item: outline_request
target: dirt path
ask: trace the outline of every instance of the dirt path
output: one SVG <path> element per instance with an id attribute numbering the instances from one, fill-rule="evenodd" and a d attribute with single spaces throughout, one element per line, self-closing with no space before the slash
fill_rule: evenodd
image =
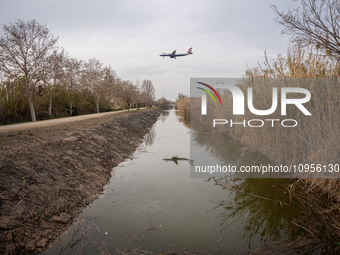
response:
<path id="1" fill-rule="evenodd" d="M 73 220 L 80 212 L 81 208 L 96 199 L 111 176 L 111 168 L 130 156 L 140 144 L 143 137 L 150 129 L 160 113 L 160 108 L 136 113 L 119 112 L 113 115 L 107 114 L 100 117 L 47 126 L 1 133 L 0 142 L 0 254 L 30 254 L 42 251 L 62 233 L 66 230 Z"/>
<path id="2" fill-rule="evenodd" d="M 57 124 L 71 122 L 83 120 L 108 116 L 110 116 L 123 113 L 123 112 L 127 112 L 129 110 L 123 110 L 119 111 L 115 111 L 100 113 L 84 115 L 70 117 L 62 118 L 47 120 L 33 122 L 23 123 L 8 125 L 0 125 L 0 133 L 8 132 L 12 131 L 16 131 L 33 128 L 49 126 Z M 136 110 L 131 110 L 132 112 Z M 142 109 L 146 109 L 144 108 L 139 108 Z"/>

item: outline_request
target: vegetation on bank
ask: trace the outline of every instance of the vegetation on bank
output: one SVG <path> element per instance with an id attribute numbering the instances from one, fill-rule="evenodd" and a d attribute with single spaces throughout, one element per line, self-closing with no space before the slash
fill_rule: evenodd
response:
<path id="1" fill-rule="evenodd" d="M 291 164 L 297 164 L 301 163 L 326 165 L 331 164 L 339 164 L 340 148 L 339 142 L 340 138 L 339 128 L 340 124 L 339 88 L 340 66 L 339 60 L 312 45 L 304 47 L 299 43 L 295 43 L 289 48 L 287 57 L 279 56 L 270 62 L 266 57 L 263 67 L 259 67 L 246 71 L 247 80 L 264 80 L 268 78 L 304 78 L 305 83 L 300 79 L 294 79 L 300 82 L 296 86 L 302 86 L 311 92 L 312 98 L 306 107 L 312 111 L 312 116 L 307 118 L 298 111 L 289 112 L 290 118 L 298 120 L 299 125 L 291 130 L 284 129 L 276 130 L 267 128 L 263 134 L 249 130 L 243 133 L 239 133 L 234 135 L 252 150 L 256 148 L 273 162 Z M 323 244 L 323 252 L 328 253 L 339 251 L 340 221 L 339 217 L 340 195 L 340 179 L 329 179 L 325 178 L 313 179 L 306 179 L 300 178 L 290 187 L 292 194 L 298 198 L 304 209 L 299 219 L 300 224 L 308 230 L 307 234 L 313 239 Z M 271 94 L 268 87 L 263 87 L 264 82 L 259 82 L 261 94 L 256 96 L 254 104 L 260 109 L 265 109 L 271 101 Z M 322 80 L 322 84 L 315 81 L 319 78 L 328 78 Z M 253 88 L 257 90 L 257 85 L 254 81 Z M 272 119 L 280 117 L 273 115 Z"/>
<path id="2" fill-rule="evenodd" d="M 155 88 L 150 80 L 146 80 L 133 82 L 129 80 L 122 80 L 111 66 L 104 66 L 98 59 L 92 58 L 86 61 L 70 57 L 64 50 L 57 46 L 58 37 L 53 36 L 47 27 L 34 20 L 27 21 L 17 20 L 13 23 L 5 24 L 3 28 L 3 33 L 0 37 L 0 125 L 9 123 L 52 118 L 107 111 L 120 108 L 127 108 L 153 105 L 155 97 Z"/>
<path id="3" fill-rule="evenodd" d="M 181 114 L 184 118 L 189 120 L 190 118 L 190 98 L 182 93 L 180 93 L 179 92 L 178 97 L 175 103 L 175 108 L 180 111 Z"/>
<path id="4" fill-rule="evenodd" d="M 340 122 L 339 88 L 340 68 L 338 46 L 334 47 L 332 40 L 338 35 L 326 30 L 329 26 L 325 25 L 324 36 L 319 36 L 321 32 L 317 34 L 316 38 L 299 36 L 297 32 L 288 50 L 287 56 L 278 55 L 275 59 L 269 60 L 266 54 L 264 62 L 257 67 L 246 70 L 244 78 L 240 80 L 239 86 L 247 96 L 246 87 L 253 87 L 253 104 L 256 109 L 269 109 L 272 104 L 272 87 L 285 87 L 289 86 L 306 88 L 311 92 L 312 98 L 308 103 L 304 104 L 312 113 L 312 117 L 307 117 L 295 108 L 287 109 L 287 116 L 298 121 L 298 126 L 290 129 L 284 128 L 273 128 L 269 125 L 264 125 L 261 129 L 233 127 L 224 129 L 230 136 L 240 141 L 250 150 L 258 151 L 269 158 L 273 163 L 282 164 L 330 164 L 328 163 L 339 164 L 340 152 L 340 134 L 339 130 Z M 308 237 L 313 240 L 313 251 L 317 250 L 324 254 L 335 254 L 339 251 L 340 221 L 340 180 L 323 178 L 317 179 L 300 178 L 288 187 L 290 195 L 299 199 L 303 209 L 299 218 L 293 227 L 304 231 Z M 299 18 L 299 10 L 295 11 L 290 10 L 286 15 L 274 8 L 279 15 L 282 24 L 292 33 L 304 22 L 308 23 L 311 19 L 315 18 L 315 23 L 329 21 L 339 27 L 340 21 L 338 16 L 329 17 L 335 13 L 335 1 L 302 1 L 302 10 L 305 14 L 314 9 L 319 18 L 310 16 L 305 20 Z M 192 107 L 200 104 L 200 98 L 181 98 L 175 105 L 188 119 L 191 105 L 191 115 L 200 118 L 201 114 L 193 114 L 193 110 L 199 111 L 201 107 Z M 222 116 L 226 119 L 236 119 L 222 107 L 214 107 L 213 103 L 208 101 L 209 120 Z M 282 119 L 280 109 L 269 116 L 260 116 L 247 113 L 241 119 Z M 232 109 L 232 100 L 222 100 L 224 105 L 231 104 L 225 108 Z M 321 83 L 316 80 L 320 78 L 326 78 Z M 227 92 L 221 96 L 230 98 Z M 309 38 L 308 46 L 305 38 Z M 330 14 L 324 14 L 325 9 Z M 201 123 L 203 119 L 197 119 Z M 310 24 L 310 29 L 314 28 Z"/>
<path id="5" fill-rule="evenodd" d="M 269 125 L 264 125 L 260 130 L 256 128 L 244 128 L 239 125 L 222 127 L 218 128 L 235 139 L 241 141 L 249 151 L 256 151 L 269 158 L 271 162 L 279 165 L 302 164 L 339 164 L 340 152 L 340 134 L 339 130 L 340 122 L 340 106 L 338 102 L 340 95 L 337 81 L 333 79 L 324 79 L 325 83 L 323 87 L 313 81 L 317 78 L 338 78 L 340 74 L 339 62 L 320 54 L 316 54 L 313 47 L 302 48 L 294 43 L 288 51 L 287 57 L 279 56 L 270 62 L 266 59 L 263 66 L 247 70 L 244 78 L 240 80 L 239 86 L 247 96 L 246 88 L 251 86 L 254 92 L 253 104 L 256 109 L 269 109 L 272 103 L 272 89 L 274 80 L 276 87 L 287 86 L 303 87 L 309 90 L 313 96 L 312 100 L 304 106 L 312 111 L 312 117 L 307 117 L 293 107 L 287 110 L 287 115 L 298 122 L 298 126 L 294 128 L 273 128 Z M 304 231 L 312 240 L 314 248 L 316 242 L 325 253 L 339 249 L 340 223 L 340 192 L 340 179 L 313 179 L 301 178 L 287 187 L 289 193 L 299 200 L 303 209 L 299 218 L 292 227 Z M 211 125 L 213 119 L 219 119 L 221 115 L 226 119 L 238 120 L 228 109 L 232 109 L 232 101 L 229 94 L 220 93 L 224 107 L 215 107 L 214 103 L 208 101 L 208 109 L 209 115 L 205 116 L 209 118 L 207 125 Z M 185 118 L 190 119 L 190 110 L 193 117 L 198 117 L 197 121 L 203 125 L 207 120 L 202 118 L 201 114 L 192 111 L 200 111 L 200 98 L 193 98 L 185 97 L 176 102 L 176 106 Z M 281 112 L 278 110 L 269 116 L 271 117 L 254 115 L 250 113 L 245 114 L 242 119 L 282 119 Z M 295 79 L 296 82 L 284 82 L 291 78 L 305 78 L 303 79 Z"/>

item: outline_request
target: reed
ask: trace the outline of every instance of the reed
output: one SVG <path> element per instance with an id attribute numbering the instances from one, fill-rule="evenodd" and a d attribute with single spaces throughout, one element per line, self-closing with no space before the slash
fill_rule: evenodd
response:
<path id="1" fill-rule="evenodd" d="M 312 117 L 307 118 L 298 111 L 291 111 L 286 114 L 299 122 L 298 127 L 291 129 L 273 129 L 265 127 L 260 133 L 249 129 L 241 134 L 236 134 L 239 139 L 251 149 L 258 149 L 274 162 L 286 164 L 294 163 L 318 163 L 322 164 L 339 163 L 340 144 L 339 119 L 340 108 L 339 103 L 340 94 L 338 80 L 340 73 L 339 62 L 327 56 L 323 55 L 311 46 L 304 50 L 298 45 L 293 45 L 288 51 L 287 57 L 278 56 L 274 61 L 269 61 L 266 55 L 263 66 L 247 70 L 246 78 L 253 82 L 253 88 L 262 91 L 255 98 L 254 104 L 260 109 L 268 109 L 268 104 L 271 100 L 270 86 L 265 86 L 265 82 L 259 82 L 259 79 L 276 78 L 288 79 L 292 78 L 300 84 L 289 83 L 285 84 L 305 88 L 311 92 L 312 100 L 305 106 L 312 111 Z M 321 244 L 325 252 L 339 252 L 339 246 L 335 243 L 339 241 L 340 229 L 339 210 L 340 194 L 340 179 L 305 179 L 301 178 L 290 187 L 293 195 L 297 197 L 303 208 L 301 215 L 298 220 L 299 224 L 310 231 L 309 236 Z M 328 78 L 319 83 L 315 82 L 319 78 Z M 271 118 L 279 118 L 279 116 L 271 116 Z"/>
<path id="2" fill-rule="evenodd" d="M 279 55 L 271 61 L 265 53 L 265 61 L 256 68 L 248 68 L 243 78 L 238 85 L 246 94 L 246 87 L 253 87 L 253 104 L 256 109 L 270 109 L 272 102 L 272 87 L 297 87 L 302 87 L 307 89 L 311 92 L 312 98 L 305 106 L 312 114 L 312 116 L 306 116 L 294 106 L 287 106 L 287 115 L 290 119 L 294 119 L 298 122 L 298 126 L 293 128 L 274 128 L 269 125 L 265 125 L 259 129 L 238 127 L 219 127 L 219 130 L 242 142 L 249 151 L 258 151 L 269 158 L 273 163 L 286 165 L 306 163 L 313 164 L 339 164 L 340 152 L 340 107 L 339 103 L 340 93 L 339 87 L 340 69 L 340 62 L 328 56 L 324 55 L 312 46 L 305 48 L 296 45 L 290 45 L 286 57 Z M 301 216 L 296 222 L 296 226 L 300 226 L 309 230 L 308 234 L 328 251 L 334 251 L 339 250 L 335 243 L 340 241 L 340 180 L 323 178 L 315 179 L 308 179 L 302 177 L 290 186 L 291 193 L 298 198 L 303 208 Z M 203 117 L 199 112 L 200 98 L 191 98 L 190 104 L 181 103 L 181 111 L 188 112 L 191 105 L 191 114 L 201 123 L 211 124 L 213 119 L 222 116 L 227 119 L 231 118 L 238 122 L 237 116 L 233 116 L 224 109 L 232 107 L 229 92 L 221 92 L 222 100 L 225 107 L 214 107 L 213 103 L 208 101 L 208 109 L 209 115 Z M 280 105 L 278 110 L 268 116 L 263 117 L 247 112 L 241 119 L 282 119 Z"/>
<path id="3" fill-rule="evenodd" d="M 312 100 L 305 105 L 312 113 L 312 117 L 307 117 L 295 109 L 287 109 L 287 116 L 298 121 L 298 127 L 290 129 L 277 129 L 264 126 L 259 133 L 252 129 L 248 129 L 242 133 L 238 132 L 234 137 L 239 139 L 251 149 L 258 149 L 274 162 L 283 164 L 314 163 L 319 163 L 323 164 L 332 163 L 339 163 L 340 143 L 340 134 L 339 130 L 340 122 L 340 109 L 339 100 L 340 96 L 339 83 L 338 79 L 340 75 L 340 62 L 322 54 L 316 49 L 311 46 L 305 50 L 298 45 L 294 45 L 289 47 L 287 57 L 277 56 L 277 58 L 269 62 L 266 55 L 263 66 L 246 70 L 247 85 L 252 84 L 254 92 L 261 91 L 254 98 L 254 105 L 259 109 L 269 109 L 271 101 L 271 86 L 262 80 L 269 78 L 280 78 L 281 83 L 276 83 L 275 86 L 290 86 L 303 87 L 309 90 L 312 95 Z M 333 199 L 340 202 L 339 187 L 338 180 L 318 179 L 312 179 L 307 182 L 309 185 L 309 190 L 319 188 Z M 269 118 L 279 118 L 278 111 Z M 290 78 L 296 78 L 291 82 L 283 82 Z M 317 78 L 327 78 L 322 80 Z"/>
<path id="4" fill-rule="evenodd" d="M 175 108 L 180 111 L 180 113 L 185 119 L 189 120 L 190 118 L 190 98 L 188 97 L 184 97 L 186 98 L 182 98 L 182 99 L 175 102 Z"/>

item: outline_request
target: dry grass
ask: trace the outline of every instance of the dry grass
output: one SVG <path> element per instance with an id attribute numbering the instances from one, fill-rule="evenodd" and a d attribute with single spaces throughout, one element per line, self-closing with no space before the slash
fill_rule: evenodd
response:
<path id="1" fill-rule="evenodd" d="M 288 49 L 288 54 L 286 58 L 279 56 L 271 62 L 265 57 L 264 67 L 260 66 L 246 71 L 247 81 L 244 83 L 252 86 L 254 91 L 261 91 L 254 98 L 254 106 L 258 109 L 268 109 L 271 104 L 271 86 L 265 82 L 266 78 L 280 78 L 278 83 L 275 84 L 276 87 L 284 86 L 303 87 L 309 90 L 312 94 L 312 98 L 309 103 L 305 104 L 307 109 L 313 114 L 308 118 L 295 109 L 287 109 L 287 116 L 298 121 L 299 125 L 295 128 L 290 129 L 263 127 L 265 130 L 260 132 L 252 131 L 255 129 L 249 129 L 238 137 L 242 141 L 249 146 L 250 149 L 258 149 L 270 158 L 273 162 L 286 164 L 291 163 L 318 163 L 322 164 L 335 163 L 339 163 L 340 145 L 340 131 L 339 133 L 340 120 L 339 116 L 340 110 L 339 100 L 340 96 L 339 84 L 340 66 L 339 62 L 321 54 L 313 48 L 301 49 L 298 44 Z M 311 179 L 307 182 L 309 190 L 314 189 L 320 189 L 338 202 L 340 198 L 338 191 L 339 184 L 337 180 L 319 179 Z M 269 117 L 280 119 L 278 111 Z M 305 78 L 303 79 L 293 79 L 293 83 L 290 78 Z M 319 78 L 329 78 L 327 79 L 317 79 Z M 274 81 L 269 79 L 269 83 Z M 290 81 L 285 83 L 286 79 Z"/>
<path id="2" fill-rule="evenodd" d="M 190 118 L 190 99 L 191 98 L 187 97 L 175 102 L 175 108 L 180 111 L 181 114 L 184 118 L 189 120 Z"/>
<path id="3" fill-rule="evenodd" d="M 233 109 L 229 94 L 225 93 L 222 100 L 227 107 L 211 108 L 215 106 L 208 103 L 208 112 L 212 113 L 203 118 L 211 125 L 213 119 L 222 116 L 226 119 L 232 119 L 236 121 L 240 119 L 296 119 L 299 125 L 294 128 L 273 128 L 267 124 L 260 129 L 254 128 L 225 128 L 224 131 L 234 138 L 241 141 L 249 150 L 258 151 L 269 158 L 273 163 L 286 165 L 303 163 L 316 164 L 339 164 L 340 152 L 340 107 L 339 103 L 340 93 L 340 81 L 340 63 L 329 57 L 321 54 L 315 49 L 311 47 L 303 49 L 297 45 L 289 47 L 287 57 L 279 56 L 270 62 L 266 56 L 263 64 L 255 68 L 246 70 L 246 74 L 239 85 L 247 96 L 246 87 L 253 87 L 253 104 L 256 109 L 270 109 L 272 102 L 272 87 L 278 87 L 278 91 L 283 87 L 300 87 L 308 89 L 311 93 L 312 99 L 304 105 L 311 112 L 313 116 L 306 116 L 294 106 L 287 106 L 287 116 L 281 116 L 280 104 L 278 110 L 268 116 L 262 116 L 254 115 L 246 110 L 246 114 L 240 118 L 232 115 L 224 109 Z M 311 237 L 319 242 L 325 252 L 338 251 L 338 247 L 340 232 L 340 180 L 332 178 L 306 179 L 301 178 L 291 186 L 292 193 L 299 199 L 304 210 L 298 224 L 311 231 Z M 201 114 L 194 111 L 200 111 L 200 98 L 191 98 L 191 114 L 201 122 L 203 121 Z M 182 112 L 188 112 L 189 104 L 182 104 Z M 280 92 L 278 96 L 280 103 Z"/>

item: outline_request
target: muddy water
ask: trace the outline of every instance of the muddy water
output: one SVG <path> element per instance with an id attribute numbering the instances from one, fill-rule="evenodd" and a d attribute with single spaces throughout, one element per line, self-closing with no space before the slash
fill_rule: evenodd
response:
<path id="1" fill-rule="evenodd" d="M 137 151 L 129 159 L 113 169 L 112 177 L 100 198 L 86 207 L 70 228 L 46 254 L 120 254 L 132 252 L 137 253 L 144 251 L 162 253 L 184 251 L 216 252 L 221 250 L 226 254 L 236 254 L 244 247 L 253 249 L 274 238 L 286 237 L 290 222 L 297 212 L 291 202 L 284 186 L 290 180 L 270 179 L 228 179 L 233 188 L 223 188 L 212 179 L 190 178 L 190 156 L 190 131 L 175 111 L 168 111 L 160 117 Z M 258 155 L 248 154 L 242 155 L 240 146 L 232 142 L 229 155 L 223 154 L 230 161 L 239 162 L 252 157 L 256 159 Z M 196 141 L 197 149 L 210 158 L 221 157 L 221 153 L 211 150 L 211 146 L 201 139 Z"/>

